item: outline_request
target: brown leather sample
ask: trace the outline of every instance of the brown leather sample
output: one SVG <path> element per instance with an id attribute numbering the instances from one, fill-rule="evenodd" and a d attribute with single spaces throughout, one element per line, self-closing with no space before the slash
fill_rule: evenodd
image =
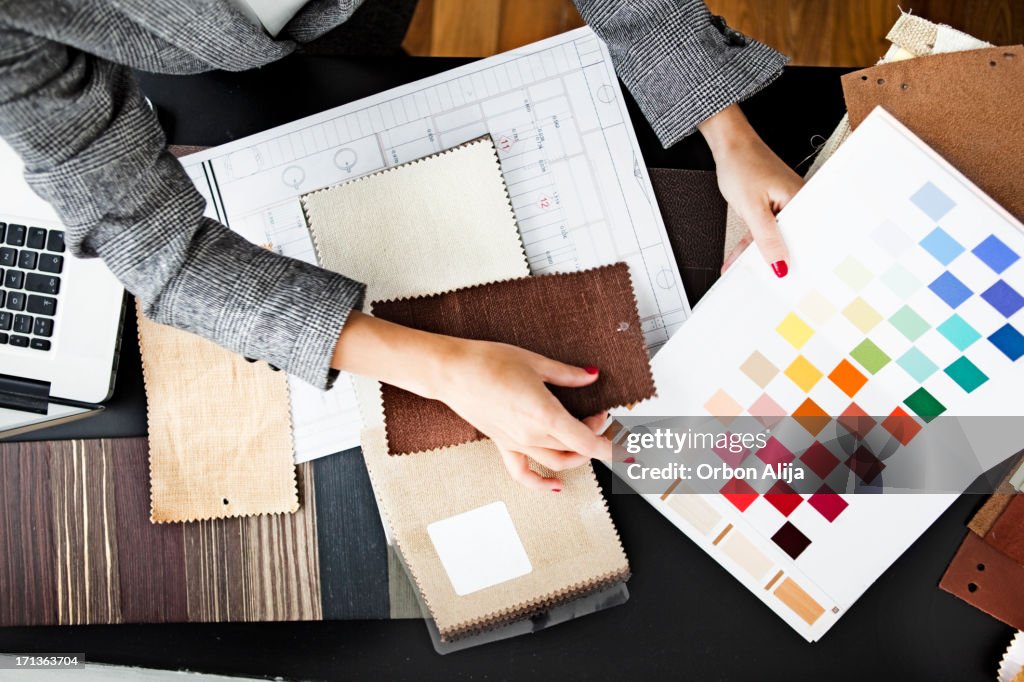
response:
<path id="1" fill-rule="evenodd" d="M 584 271 L 528 277 L 469 287 L 435 295 L 373 303 L 372 312 L 377 317 L 417 329 L 464 338 L 512 344 L 572 365 L 599 367 L 600 377 L 594 384 L 581 388 L 550 388 L 572 415 L 583 418 L 610 408 L 630 404 L 653 396 L 655 391 L 627 264 L 620 263 Z M 439 401 L 428 400 L 385 383 L 382 390 L 389 454 L 420 452 L 482 439 L 483 435 Z"/>
<path id="2" fill-rule="evenodd" d="M 967 533 L 963 543 L 948 568 L 940 583 L 941 588 L 994 617 L 1018 629 L 1024 629 L 1024 567 L 1002 553 L 974 533 Z"/>
<path id="3" fill-rule="evenodd" d="M 985 542 L 1020 564 L 1024 567 L 1024 495 L 1015 495 L 1010 503 L 996 520 L 984 537 Z"/>
<path id="4" fill-rule="evenodd" d="M 968 522 L 968 528 L 979 536 L 984 537 L 989 531 L 999 517 L 1010 504 L 1018 493 L 1011 483 L 1011 479 L 1020 467 L 1024 466 L 1024 455 L 1020 455 L 1009 467 L 1008 471 L 999 484 L 981 507 Z"/>
<path id="5" fill-rule="evenodd" d="M 854 128 L 878 105 L 883 107 L 1018 219 L 1024 220 L 1024 179 L 1019 172 L 1020 160 L 1024 155 L 1024 118 L 1020 113 L 1020 102 L 1024 101 L 1024 47 L 1013 46 L 925 56 L 914 59 L 889 63 L 850 73 L 842 77 L 843 89 L 851 123 Z"/>

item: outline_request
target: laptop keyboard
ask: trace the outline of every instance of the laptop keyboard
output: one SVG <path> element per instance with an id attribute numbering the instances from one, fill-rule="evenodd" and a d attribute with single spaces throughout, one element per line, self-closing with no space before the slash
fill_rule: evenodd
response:
<path id="1" fill-rule="evenodd" d="M 39 351 L 49 351 L 53 334 L 63 267 L 65 246 L 63 231 L 0 222 L 0 345 L 29 348 Z"/>

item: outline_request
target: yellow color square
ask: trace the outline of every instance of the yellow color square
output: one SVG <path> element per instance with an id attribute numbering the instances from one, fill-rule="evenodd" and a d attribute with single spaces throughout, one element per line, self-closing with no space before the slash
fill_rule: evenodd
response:
<path id="1" fill-rule="evenodd" d="M 809 392 L 818 381 L 822 378 L 823 374 L 817 368 L 800 354 L 787 368 L 784 373 L 788 377 L 799 387 L 805 392 Z"/>
<path id="2" fill-rule="evenodd" d="M 813 329 L 794 313 L 789 313 L 777 327 L 776 330 L 782 337 L 797 349 L 801 348 L 810 339 L 814 332 Z"/>
<path id="3" fill-rule="evenodd" d="M 843 315 L 862 332 L 867 333 L 877 325 L 883 318 L 879 313 L 860 297 L 856 297 L 843 311 Z"/>

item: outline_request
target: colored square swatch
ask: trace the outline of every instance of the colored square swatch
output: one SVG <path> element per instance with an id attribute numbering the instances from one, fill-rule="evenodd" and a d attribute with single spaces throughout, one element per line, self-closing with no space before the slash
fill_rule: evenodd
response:
<path id="1" fill-rule="evenodd" d="M 898 258 L 914 241 L 899 227 L 889 221 L 885 221 L 877 228 L 871 234 L 872 239 L 880 246 L 890 253 L 893 257 Z"/>
<path id="2" fill-rule="evenodd" d="M 704 405 L 705 410 L 711 415 L 718 418 L 724 423 L 731 423 L 743 410 L 742 406 L 738 403 L 727 393 L 723 390 L 719 388 Z"/>
<path id="3" fill-rule="evenodd" d="M 844 316 L 855 326 L 863 332 L 866 333 L 872 329 L 882 320 L 882 316 L 862 298 L 856 297 L 843 311 Z"/>
<path id="4" fill-rule="evenodd" d="M 859 260 L 852 256 L 847 256 L 835 269 L 835 274 L 848 286 L 855 291 L 859 291 L 865 287 L 873 278 L 873 273 L 860 262 Z"/>
<path id="5" fill-rule="evenodd" d="M 790 378 L 793 382 L 805 392 L 809 392 L 818 381 L 822 378 L 823 374 L 812 364 L 800 354 L 790 365 L 785 371 L 785 375 Z"/>
<path id="6" fill-rule="evenodd" d="M 930 328 L 930 324 L 908 305 L 904 305 L 889 318 L 889 322 L 902 334 L 911 341 L 915 341 L 921 336 Z"/>
<path id="7" fill-rule="evenodd" d="M 911 200 L 916 206 L 933 220 L 938 221 L 943 217 L 957 204 L 931 182 L 927 182 L 911 196 Z"/>
<path id="8" fill-rule="evenodd" d="M 868 433 L 873 429 L 877 422 L 861 408 L 855 403 L 851 403 L 838 418 L 837 420 L 841 426 L 861 440 L 865 439 Z"/>
<path id="9" fill-rule="evenodd" d="M 813 329 L 797 316 L 793 313 L 789 313 L 775 329 L 785 340 L 798 349 L 802 347 L 813 335 Z"/>
<path id="10" fill-rule="evenodd" d="M 937 260 L 944 265 L 949 265 L 959 255 L 965 251 L 964 247 L 940 227 L 937 227 L 920 241 L 920 245 Z"/>
<path id="11" fill-rule="evenodd" d="M 921 282 L 912 274 L 900 265 L 896 264 L 884 273 L 881 278 L 884 284 L 894 293 L 902 299 L 907 299 L 920 288 Z"/>
<path id="12" fill-rule="evenodd" d="M 957 383 L 965 392 L 970 393 L 979 387 L 987 381 L 989 377 L 972 362 L 967 357 L 961 357 L 944 369 L 945 373 Z"/>
<path id="13" fill-rule="evenodd" d="M 725 463 L 734 468 L 740 465 L 749 453 L 748 448 L 743 448 L 738 451 L 726 446 L 712 448 L 712 452 L 719 456 Z M 725 434 L 728 442 L 732 442 L 732 434 L 727 431 Z"/>
<path id="14" fill-rule="evenodd" d="M 971 251 L 990 268 L 997 273 L 1001 273 L 1021 257 L 994 235 L 990 235 Z"/>
<path id="15" fill-rule="evenodd" d="M 804 315 L 811 322 L 820 326 L 825 324 L 835 313 L 835 308 L 827 298 L 817 291 L 811 291 L 803 297 L 797 307 Z"/>
<path id="16" fill-rule="evenodd" d="M 871 374 L 875 374 L 891 361 L 891 358 L 887 355 L 875 344 L 869 339 L 865 339 L 852 350 L 850 354 L 855 360 Z"/>
<path id="17" fill-rule="evenodd" d="M 848 361 L 844 358 L 833 370 L 829 375 L 829 378 L 836 386 L 850 397 L 854 397 L 867 381 L 867 378 Z"/>
<path id="18" fill-rule="evenodd" d="M 812 435 L 816 436 L 826 427 L 831 420 L 828 414 L 808 397 L 793 413 L 794 419 L 806 430 Z"/>
<path id="19" fill-rule="evenodd" d="M 815 441 L 799 458 L 807 467 L 821 479 L 827 478 L 839 463 L 839 459 L 822 443 Z"/>
<path id="20" fill-rule="evenodd" d="M 924 388 L 922 387 L 915 391 L 903 401 L 910 409 L 927 423 L 931 421 L 938 416 L 945 412 L 946 407 Z"/>
<path id="21" fill-rule="evenodd" d="M 922 427 L 915 419 L 898 406 L 880 425 L 903 445 L 905 446 L 921 431 Z"/>
<path id="22" fill-rule="evenodd" d="M 999 280 L 988 289 L 981 294 L 981 297 L 1005 317 L 1009 318 L 1024 306 L 1024 298 L 1012 287 L 1003 280 Z"/>
<path id="23" fill-rule="evenodd" d="M 858 475 L 865 484 L 871 484 L 885 468 L 884 462 L 877 458 L 873 452 L 864 445 L 859 445 L 846 462 L 847 466 L 856 474 Z"/>
<path id="24" fill-rule="evenodd" d="M 774 466 L 780 464 L 784 464 L 791 463 L 795 458 L 792 452 L 787 448 L 776 438 L 772 435 L 768 440 L 763 448 L 759 449 L 756 454 L 765 464 Z"/>
<path id="25" fill-rule="evenodd" d="M 941 275 L 929 285 L 929 288 L 947 304 L 952 308 L 958 307 L 972 295 L 972 291 L 962 282 L 951 273 L 947 271 Z"/>
<path id="26" fill-rule="evenodd" d="M 773 542 L 788 555 L 795 560 L 810 546 L 811 540 L 792 524 L 788 520 L 772 537 Z"/>
<path id="27" fill-rule="evenodd" d="M 775 483 L 764 495 L 764 499 L 775 508 L 784 516 L 788 517 L 803 501 L 802 496 L 796 493 L 794 489 L 785 482 L 780 480 Z"/>
<path id="28" fill-rule="evenodd" d="M 912 377 L 918 382 L 922 382 L 938 370 L 938 366 L 919 350 L 915 347 L 911 347 L 904 355 L 897 359 L 897 363 Z"/>
<path id="29" fill-rule="evenodd" d="M 850 505 L 847 501 L 830 489 L 827 485 L 823 485 L 819 490 L 808 499 L 810 506 L 816 510 L 827 520 L 831 523 L 835 521 L 844 510 Z"/>
<path id="30" fill-rule="evenodd" d="M 732 478 L 720 489 L 720 493 L 742 513 L 758 498 L 759 494 L 746 481 L 736 478 Z"/>
<path id="31" fill-rule="evenodd" d="M 783 408 L 767 394 L 762 394 L 748 409 L 749 414 L 752 416 L 767 429 L 771 429 L 776 425 L 787 415 L 787 411 Z"/>
<path id="32" fill-rule="evenodd" d="M 954 313 L 951 317 L 939 325 L 937 329 L 945 338 L 957 348 L 962 351 L 981 338 L 981 334 L 978 332 L 958 314 Z"/>
<path id="33" fill-rule="evenodd" d="M 987 338 L 992 344 L 1012 361 L 1018 360 L 1024 353 L 1024 336 L 1015 328 L 1011 324 L 1006 324 Z"/>
<path id="34" fill-rule="evenodd" d="M 744 374 L 762 388 L 765 388 L 770 382 L 779 372 L 778 368 L 759 352 L 754 351 L 740 367 Z"/>

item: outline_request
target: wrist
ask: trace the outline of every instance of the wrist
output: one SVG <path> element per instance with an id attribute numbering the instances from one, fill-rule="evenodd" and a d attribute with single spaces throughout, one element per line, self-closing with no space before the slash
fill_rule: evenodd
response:
<path id="1" fill-rule="evenodd" d="M 697 126 L 711 150 L 713 157 L 718 161 L 724 156 L 739 148 L 746 146 L 759 139 L 756 133 L 740 108 L 738 104 L 732 104 L 704 121 Z"/>

